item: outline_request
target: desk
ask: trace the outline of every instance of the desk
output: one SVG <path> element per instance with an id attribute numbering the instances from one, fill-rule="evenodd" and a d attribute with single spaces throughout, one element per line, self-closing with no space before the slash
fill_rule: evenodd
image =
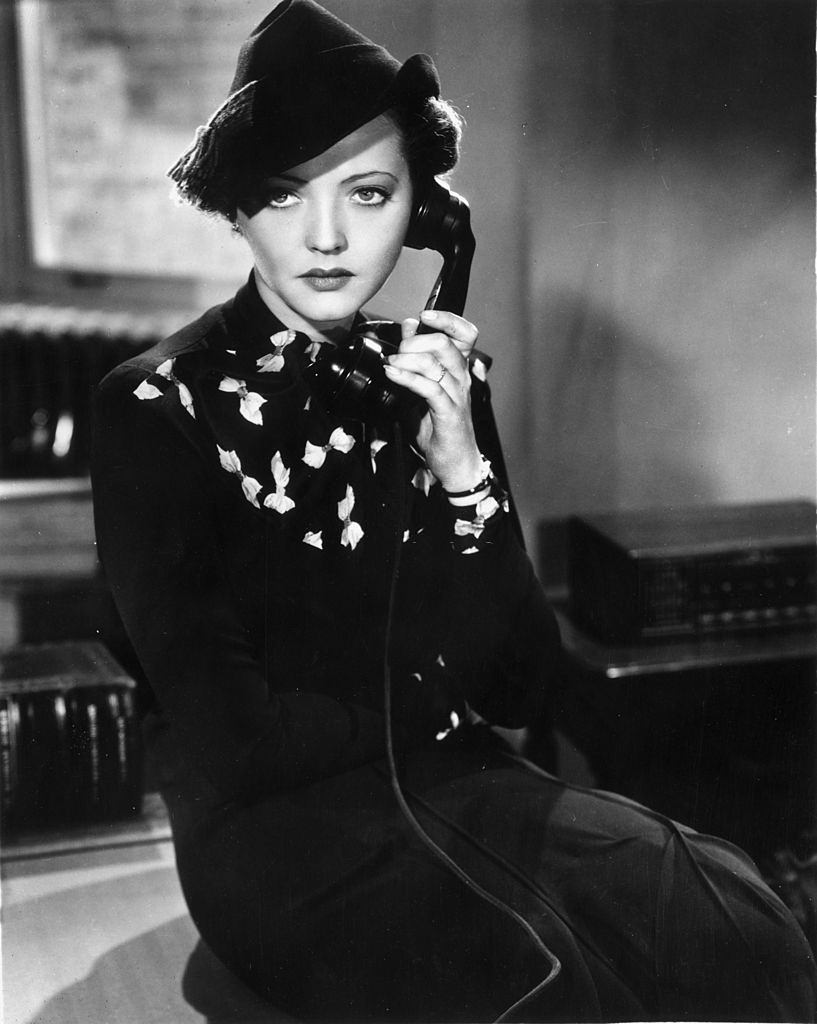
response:
<path id="1" fill-rule="evenodd" d="M 806 829 L 815 827 L 815 771 L 817 636 L 813 629 L 717 636 L 613 648 L 586 635 L 570 619 L 564 607 L 556 605 L 564 646 L 562 678 L 554 710 L 556 727 L 576 745 L 587 759 L 599 787 L 620 792 L 703 831 L 720 835 L 742 846 L 759 859 L 792 842 Z"/>

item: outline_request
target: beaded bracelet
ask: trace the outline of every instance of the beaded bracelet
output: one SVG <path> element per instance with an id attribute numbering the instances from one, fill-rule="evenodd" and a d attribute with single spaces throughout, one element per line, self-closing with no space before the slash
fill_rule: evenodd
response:
<path id="1" fill-rule="evenodd" d="M 481 460 L 484 471 L 480 480 L 472 487 L 468 489 L 456 492 L 452 492 L 444 489 L 445 495 L 450 499 L 459 499 L 469 497 L 476 494 L 489 486 L 495 478 L 491 467 L 491 463 L 483 456 Z"/>

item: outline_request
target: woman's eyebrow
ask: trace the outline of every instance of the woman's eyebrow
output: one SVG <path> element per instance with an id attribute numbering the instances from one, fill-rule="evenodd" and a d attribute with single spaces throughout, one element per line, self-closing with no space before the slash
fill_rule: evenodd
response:
<path id="1" fill-rule="evenodd" d="M 375 175 L 386 176 L 396 183 L 398 182 L 397 176 L 390 172 L 383 170 L 373 170 L 357 173 L 344 179 L 342 183 L 345 184 L 353 182 L 357 180 Z"/>

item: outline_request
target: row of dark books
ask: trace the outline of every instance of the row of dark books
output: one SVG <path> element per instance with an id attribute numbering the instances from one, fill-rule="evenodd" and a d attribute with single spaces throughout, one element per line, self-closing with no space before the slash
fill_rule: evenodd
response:
<path id="1" fill-rule="evenodd" d="M 96 641 L 67 642 L 19 646 L 0 652 L 0 821 L 4 837 L 28 829 L 122 819 L 139 815 L 142 803 L 142 761 L 135 681 L 125 672 L 103 644 Z"/>

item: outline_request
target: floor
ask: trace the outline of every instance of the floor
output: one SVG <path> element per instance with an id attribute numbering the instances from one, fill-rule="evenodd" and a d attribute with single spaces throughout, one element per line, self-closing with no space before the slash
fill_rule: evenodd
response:
<path id="1" fill-rule="evenodd" d="M 31 836 L 2 844 L 2 1020 L 7 1024 L 269 1024 L 291 1020 L 258 999 L 213 958 L 199 940 L 186 910 L 175 871 L 173 850 L 161 805 L 154 802 L 143 819 L 133 823 L 52 836 Z"/>

